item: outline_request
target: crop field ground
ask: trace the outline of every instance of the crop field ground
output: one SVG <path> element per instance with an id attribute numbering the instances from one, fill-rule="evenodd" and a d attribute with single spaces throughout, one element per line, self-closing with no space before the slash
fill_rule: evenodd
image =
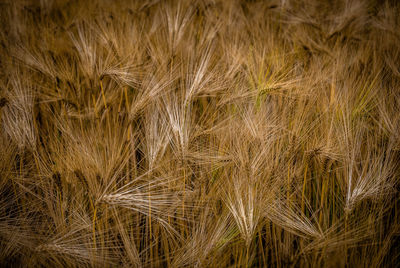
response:
<path id="1" fill-rule="evenodd" d="M 146 0 L 142 1 L 107 0 L 83 1 L 42 0 L 0 0 L 0 267 L 394 267 L 400 263 L 400 198 L 400 5 L 399 1 L 330 0 L 288 0 L 274 1 L 205 0 L 183 1 Z"/>

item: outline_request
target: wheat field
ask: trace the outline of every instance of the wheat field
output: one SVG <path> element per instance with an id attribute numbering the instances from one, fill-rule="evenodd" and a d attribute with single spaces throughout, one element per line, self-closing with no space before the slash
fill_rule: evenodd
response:
<path id="1" fill-rule="evenodd" d="M 164 1 L 160 0 L 124 1 L 1 0 L 0 8 L 0 267 L 395 267 L 400 261 L 399 175 L 400 168 L 400 5 L 397 1 L 329 0 L 234 1 L 224 0 Z"/>

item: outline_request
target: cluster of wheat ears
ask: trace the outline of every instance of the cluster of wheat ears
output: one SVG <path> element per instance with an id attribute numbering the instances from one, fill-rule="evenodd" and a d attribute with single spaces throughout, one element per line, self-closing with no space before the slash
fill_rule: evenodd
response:
<path id="1" fill-rule="evenodd" d="M 113 1 L 3 0 L 0 6 L 0 265 L 11 267 L 356 267 L 395 266 L 399 259 L 400 220 L 399 216 L 400 134 L 400 5 L 394 1 L 307 1 L 244 1 L 212 0 L 178 1 Z"/>

